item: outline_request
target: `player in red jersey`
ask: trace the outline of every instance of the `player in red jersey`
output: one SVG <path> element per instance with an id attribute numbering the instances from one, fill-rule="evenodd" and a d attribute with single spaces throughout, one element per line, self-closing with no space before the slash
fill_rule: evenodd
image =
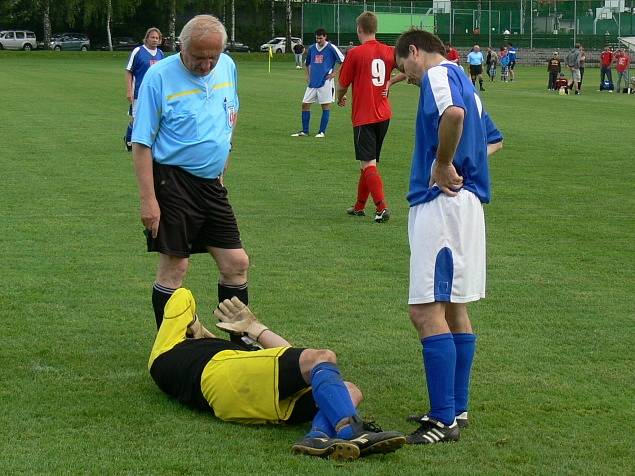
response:
<path id="1" fill-rule="evenodd" d="M 396 67 L 393 48 L 379 42 L 374 38 L 377 31 L 377 18 L 372 12 L 363 12 L 356 20 L 358 37 L 361 45 L 350 50 L 342 67 L 339 76 L 337 102 L 339 106 L 345 106 L 347 89 L 352 85 L 353 91 L 352 118 L 356 159 L 360 161 L 361 171 L 358 184 L 357 199 L 355 205 L 347 210 L 348 215 L 365 216 L 364 208 L 369 195 L 371 195 L 376 207 L 374 220 L 379 223 L 388 221 L 390 214 L 385 200 L 382 179 L 377 168 L 383 141 L 387 131 L 392 113 L 387 96 L 391 84 L 404 80 L 405 76 L 400 74 L 391 79 L 391 73 Z"/>

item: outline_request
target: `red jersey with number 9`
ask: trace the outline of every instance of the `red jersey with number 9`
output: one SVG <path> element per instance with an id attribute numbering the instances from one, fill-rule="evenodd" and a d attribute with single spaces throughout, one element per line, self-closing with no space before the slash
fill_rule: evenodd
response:
<path id="1" fill-rule="evenodd" d="M 391 77 L 391 72 L 395 67 L 394 48 L 374 40 L 370 40 L 348 51 L 339 73 L 339 83 L 343 88 L 352 85 L 353 91 L 352 114 L 353 127 L 380 122 L 390 119 L 392 114 L 388 98 L 382 95 L 386 88 L 386 83 Z"/>

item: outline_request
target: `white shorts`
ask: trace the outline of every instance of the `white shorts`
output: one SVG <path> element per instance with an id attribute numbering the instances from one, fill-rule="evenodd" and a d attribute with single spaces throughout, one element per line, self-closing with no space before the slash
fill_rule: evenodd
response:
<path id="1" fill-rule="evenodd" d="M 443 194 L 431 201 L 410 208 L 408 228 L 411 255 L 410 260 L 410 271 L 409 304 L 421 304 L 435 302 L 465 303 L 485 298 L 486 262 L 485 233 L 484 215 L 482 204 L 472 192 L 462 189 L 455 198 Z"/>
<path id="2" fill-rule="evenodd" d="M 333 103 L 335 100 L 335 88 L 334 79 L 330 79 L 332 80 L 327 80 L 323 86 L 319 88 L 311 88 L 307 87 L 302 102 L 309 104 L 317 102 L 320 104 L 324 104 Z"/>

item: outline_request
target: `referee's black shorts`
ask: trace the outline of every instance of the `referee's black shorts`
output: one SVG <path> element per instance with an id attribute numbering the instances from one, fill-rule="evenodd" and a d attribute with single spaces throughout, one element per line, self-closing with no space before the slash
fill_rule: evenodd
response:
<path id="1" fill-rule="evenodd" d="M 356 160 L 363 161 L 369 161 L 376 160 L 378 163 L 380 159 L 380 154 L 383 142 L 389 127 L 390 120 L 357 126 L 353 127 L 354 137 L 354 141 Z"/>
<path id="2" fill-rule="evenodd" d="M 472 76 L 476 76 L 482 74 L 482 65 L 469 65 L 469 69 L 471 77 Z"/>
<path id="3" fill-rule="evenodd" d="M 146 229 L 146 234 L 148 251 L 159 252 L 170 256 L 187 257 L 195 253 L 207 253 L 207 247 L 216 247 L 226 249 L 237 249 L 242 248 L 238 226 L 233 210 L 227 198 L 227 191 L 218 178 L 212 179 L 200 178 L 189 173 L 179 167 L 164 165 L 153 162 L 155 194 L 161 210 L 161 215 L 157 238 L 153 239 Z"/>

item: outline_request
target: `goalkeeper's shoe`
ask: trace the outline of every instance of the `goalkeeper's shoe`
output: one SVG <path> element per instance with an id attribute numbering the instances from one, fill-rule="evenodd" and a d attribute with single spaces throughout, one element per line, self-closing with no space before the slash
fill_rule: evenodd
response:
<path id="1" fill-rule="evenodd" d="M 353 216 L 365 216 L 365 211 L 362 209 L 355 209 L 355 207 L 349 207 L 346 211 L 347 214 Z"/>
<path id="2" fill-rule="evenodd" d="M 353 437 L 349 440 L 357 445 L 360 451 L 360 456 L 376 453 L 388 453 L 396 451 L 406 443 L 406 438 L 402 433 L 395 431 L 372 431 L 382 428 L 369 422 L 364 423 L 359 417 L 355 416 L 351 418 L 351 425 L 355 433 Z"/>
<path id="3" fill-rule="evenodd" d="M 303 454 L 322 457 L 327 457 L 335 460 L 348 461 L 357 459 L 360 455 L 360 450 L 356 444 L 346 440 L 334 438 L 325 438 L 307 437 L 295 443 L 292 447 L 292 451 L 297 454 Z"/>
<path id="4" fill-rule="evenodd" d="M 419 421 L 420 425 L 419 428 L 406 437 L 407 444 L 432 444 L 444 442 L 453 442 L 459 440 L 460 433 L 458 424 L 455 420 L 451 425 L 446 425 L 439 421 L 425 414 Z"/>
<path id="5" fill-rule="evenodd" d="M 467 411 L 461 413 L 455 417 L 459 428 L 461 429 L 465 428 L 469 426 L 468 413 Z M 423 418 L 428 415 L 422 414 L 414 414 L 407 417 L 406 421 L 416 423 L 420 423 Z"/>

